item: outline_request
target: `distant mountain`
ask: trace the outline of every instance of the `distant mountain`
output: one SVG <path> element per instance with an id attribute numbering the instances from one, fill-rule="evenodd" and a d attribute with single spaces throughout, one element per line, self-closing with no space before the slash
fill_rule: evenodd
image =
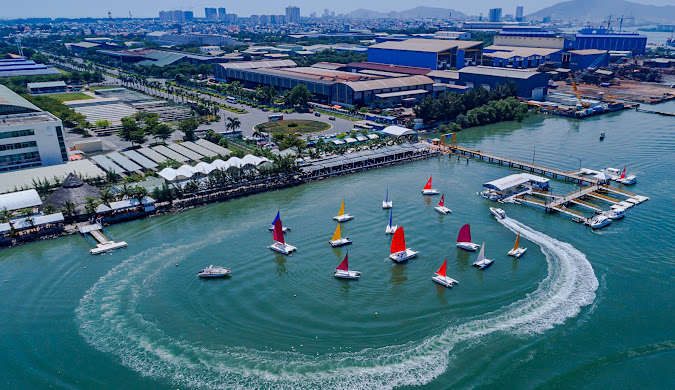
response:
<path id="1" fill-rule="evenodd" d="M 611 14 L 613 19 L 621 16 L 647 20 L 652 21 L 666 21 L 675 19 L 675 6 L 658 6 L 639 4 L 623 0 L 573 0 L 559 3 L 528 15 L 529 18 L 533 18 L 552 17 L 552 19 L 569 19 L 569 18 L 581 20 L 606 20 Z"/>
<path id="2" fill-rule="evenodd" d="M 448 18 L 451 12 L 453 17 L 466 17 L 464 13 L 452 9 L 429 7 L 421 6 L 409 10 L 401 11 L 381 12 L 363 9 L 359 9 L 343 15 L 348 18 L 361 19 L 380 19 L 384 18 L 395 19 L 406 19 L 429 18 Z"/>

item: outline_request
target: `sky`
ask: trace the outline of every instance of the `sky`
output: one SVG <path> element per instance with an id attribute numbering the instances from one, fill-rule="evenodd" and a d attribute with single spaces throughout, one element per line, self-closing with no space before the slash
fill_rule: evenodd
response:
<path id="1" fill-rule="evenodd" d="M 556 3 L 561 0 L 473 0 L 469 2 L 441 0 L 424 0 L 411 2 L 410 0 L 386 0 L 386 7 L 381 0 L 342 0 L 337 2 L 310 0 L 288 0 L 284 2 L 277 0 L 250 0 L 243 3 L 235 2 L 207 0 L 111 0 L 104 1 L 93 0 L 68 0 L 64 1 L 44 0 L 33 0 L 14 2 L 7 0 L 2 8 L 1 19 L 8 19 L 34 17 L 69 18 L 85 17 L 104 18 L 110 9 L 113 17 L 128 17 L 129 10 L 134 17 L 157 17 L 160 10 L 180 9 L 193 11 L 196 17 L 204 17 L 204 7 L 225 7 L 227 12 L 245 16 L 252 14 L 284 14 L 286 5 L 295 5 L 300 7 L 302 16 L 309 16 L 312 11 L 320 15 L 326 7 L 338 14 L 362 8 L 384 12 L 394 10 L 399 11 L 421 6 L 451 8 L 472 15 L 482 14 L 487 15 L 489 8 L 501 7 L 504 14 L 514 14 L 516 5 L 522 5 L 526 15 Z M 673 5 L 674 0 L 630 0 L 637 3 L 657 5 Z"/>

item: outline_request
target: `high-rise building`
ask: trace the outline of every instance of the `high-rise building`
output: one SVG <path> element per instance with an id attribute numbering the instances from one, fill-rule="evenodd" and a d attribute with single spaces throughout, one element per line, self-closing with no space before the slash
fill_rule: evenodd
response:
<path id="1" fill-rule="evenodd" d="M 227 17 L 226 8 L 218 8 L 218 19 L 221 21 L 226 21 L 227 19 Z"/>
<path id="2" fill-rule="evenodd" d="M 159 15 L 160 22 L 168 22 L 172 21 L 172 13 L 169 11 L 161 11 L 160 10 Z"/>
<path id="3" fill-rule="evenodd" d="M 185 15 L 183 11 L 179 10 L 173 10 L 175 11 L 171 11 L 172 16 L 172 20 L 175 21 L 180 22 L 184 22 L 185 20 Z"/>
<path id="4" fill-rule="evenodd" d="M 218 13 L 216 8 L 205 8 L 205 16 L 206 20 L 211 21 L 217 21 L 218 19 Z"/>
<path id="5" fill-rule="evenodd" d="M 194 19 L 193 12 L 189 11 L 174 10 L 172 11 L 160 11 L 159 16 L 160 22 L 180 22 L 191 21 Z"/>
<path id="6" fill-rule="evenodd" d="M 502 9 L 500 8 L 494 8 L 489 10 L 489 22 L 500 22 L 501 20 Z"/>
<path id="7" fill-rule="evenodd" d="M 183 11 L 183 15 L 184 21 L 193 21 L 194 17 L 193 11 Z"/>
<path id="8" fill-rule="evenodd" d="M 323 13 L 323 17 L 327 18 L 328 17 L 330 16 L 330 12 L 328 8 L 325 8 Z"/>
<path id="9" fill-rule="evenodd" d="M 523 6 L 517 6 L 516 11 L 515 19 L 517 22 L 521 22 L 524 20 L 523 15 Z"/>
<path id="10" fill-rule="evenodd" d="M 295 6 L 289 6 L 286 8 L 286 12 L 285 19 L 286 23 L 298 23 L 300 20 L 300 11 L 299 7 Z"/>

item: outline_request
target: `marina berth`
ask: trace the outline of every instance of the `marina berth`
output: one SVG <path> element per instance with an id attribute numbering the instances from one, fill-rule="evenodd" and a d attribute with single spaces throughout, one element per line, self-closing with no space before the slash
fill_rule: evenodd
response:
<path id="1" fill-rule="evenodd" d="M 347 237 L 342 237 L 341 234 L 341 227 L 339 222 L 338 225 L 331 240 L 330 239 L 329 244 L 333 247 L 338 247 L 350 244 L 353 242 Z"/>
<path id="2" fill-rule="evenodd" d="M 345 213 L 345 202 L 343 199 L 338 215 L 334 217 L 333 218 L 333 219 L 339 222 L 345 222 L 350 220 L 354 218 L 354 217 L 349 214 Z"/>
<path id="3" fill-rule="evenodd" d="M 349 279 L 356 279 L 360 278 L 361 272 L 349 270 L 348 261 L 348 252 L 343 260 L 337 268 L 334 274 L 334 278 Z"/>
<path id="4" fill-rule="evenodd" d="M 485 190 L 480 194 L 487 199 L 495 201 L 502 200 L 535 190 L 542 191 L 547 191 L 550 189 L 549 185 L 550 179 L 526 173 L 514 174 L 489 182 L 483 184 Z"/>
<path id="5" fill-rule="evenodd" d="M 433 189 L 432 186 L 432 178 L 431 175 L 427 183 L 422 190 L 422 194 L 425 195 L 435 195 L 439 194 L 439 191 L 437 189 Z"/>
<path id="6" fill-rule="evenodd" d="M 507 254 L 516 258 L 520 257 L 526 252 L 527 248 L 523 248 L 519 247 L 519 245 L 520 233 L 518 233 L 513 249 L 508 252 Z"/>
<path id="7" fill-rule="evenodd" d="M 456 246 L 459 248 L 464 249 L 470 251 L 476 251 L 480 246 L 477 244 L 471 242 L 471 238 L 470 225 L 466 223 L 460 230 L 458 236 Z"/>
<path id="8" fill-rule="evenodd" d="M 484 241 L 482 245 L 477 259 L 472 265 L 477 267 L 482 270 L 488 267 L 494 263 L 494 259 L 487 259 L 484 254 L 485 250 L 485 243 Z"/>
<path id="9" fill-rule="evenodd" d="M 394 234 L 391 245 L 390 252 L 390 259 L 396 262 L 403 262 L 415 257 L 420 253 L 418 252 L 406 247 L 405 237 L 403 227 L 398 227 Z"/>
<path id="10" fill-rule="evenodd" d="M 273 232 L 273 239 L 275 242 L 269 246 L 269 249 L 287 255 L 297 250 L 297 248 L 289 244 L 285 243 L 284 235 L 282 227 L 282 223 L 281 218 L 275 221 L 275 226 Z"/>
<path id="11" fill-rule="evenodd" d="M 447 276 L 447 257 L 444 262 L 432 278 L 433 281 L 448 288 L 452 288 L 453 285 L 458 284 L 458 281 Z"/>
<path id="12" fill-rule="evenodd" d="M 444 195 L 443 193 L 439 202 L 438 206 L 435 207 L 435 210 L 440 213 L 444 215 L 452 212 L 451 211 L 449 208 L 448 208 L 444 206 Z"/>

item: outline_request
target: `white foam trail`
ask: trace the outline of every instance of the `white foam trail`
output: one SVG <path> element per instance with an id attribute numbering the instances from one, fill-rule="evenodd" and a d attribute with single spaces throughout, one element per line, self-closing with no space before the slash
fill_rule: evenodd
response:
<path id="1" fill-rule="evenodd" d="M 503 331 L 521 334 L 541 333 L 577 315 L 583 306 L 593 303 L 598 283 L 591 266 L 584 255 L 568 243 L 561 242 L 507 217 L 499 223 L 540 246 L 547 259 L 548 274 L 535 291 L 520 300 L 498 310 L 462 324 L 448 328 L 440 334 L 420 341 L 394 346 L 319 356 L 308 356 L 297 353 L 260 351 L 237 347 L 215 350 L 171 338 L 136 310 L 138 296 L 149 291 L 157 274 L 191 249 L 203 246 L 205 242 L 149 250 L 125 261 L 114 268 L 87 291 L 76 311 L 82 334 L 88 342 L 98 349 L 116 355 L 123 364 L 146 376 L 162 378 L 178 385 L 200 388 L 280 388 L 388 389 L 405 385 L 419 385 L 427 383 L 443 373 L 449 365 L 450 352 L 458 342 L 476 340 L 491 333 Z"/>

